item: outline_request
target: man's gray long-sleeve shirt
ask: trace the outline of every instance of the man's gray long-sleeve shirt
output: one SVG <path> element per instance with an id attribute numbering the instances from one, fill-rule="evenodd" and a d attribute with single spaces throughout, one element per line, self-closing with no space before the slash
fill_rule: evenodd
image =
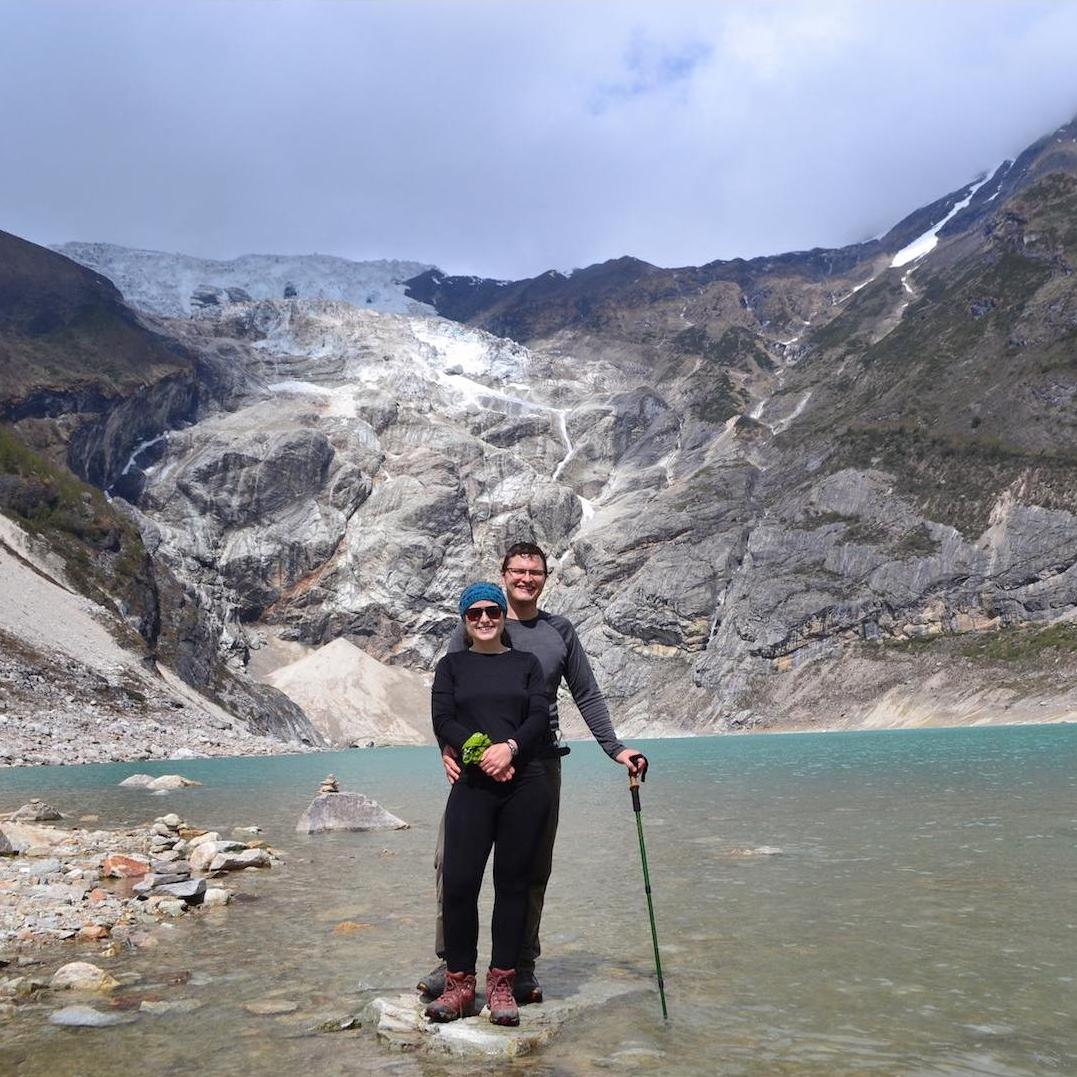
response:
<path id="1" fill-rule="evenodd" d="M 530 652 L 537 657 L 544 673 L 550 710 L 551 739 L 556 743 L 560 733 L 557 699 L 560 682 L 564 680 L 587 726 L 606 754 L 613 758 L 625 747 L 617 738 L 604 697 L 598 686 L 589 662 L 572 623 L 563 616 L 540 611 L 535 618 L 528 620 L 506 619 L 505 624 L 509 645 L 516 650 Z M 449 641 L 448 652 L 461 651 L 467 647 L 463 625 L 458 625 Z"/>

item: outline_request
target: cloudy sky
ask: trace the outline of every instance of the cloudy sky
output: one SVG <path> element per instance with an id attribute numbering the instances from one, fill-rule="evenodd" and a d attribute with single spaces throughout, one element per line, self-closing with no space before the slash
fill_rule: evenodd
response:
<path id="1" fill-rule="evenodd" d="M 5 0 L 0 45 L 0 228 L 40 242 L 95 240 L 219 257 L 251 252 L 332 253 L 354 258 L 396 257 L 435 263 L 450 272 L 515 277 L 584 265 L 628 253 L 666 266 L 848 243 L 883 231 L 910 210 L 952 190 L 1077 114 L 1077 3 L 974 0 L 876 2 L 560 2 L 359 0 L 328 2 Z"/>

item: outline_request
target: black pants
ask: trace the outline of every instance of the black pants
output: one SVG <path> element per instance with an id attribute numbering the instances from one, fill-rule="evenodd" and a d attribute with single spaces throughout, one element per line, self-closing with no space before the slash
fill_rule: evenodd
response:
<path id="1" fill-rule="evenodd" d="M 478 935 L 478 897 L 491 846 L 494 850 L 493 874 L 495 895 L 492 923 L 492 968 L 516 968 L 525 926 L 535 850 L 545 827 L 551 803 L 549 784 L 540 763 L 532 761 L 510 782 L 498 783 L 469 767 L 451 789 L 445 814 L 444 885 L 443 907 L 445 935 L 445 959 L 450 972 L 475 972 Z"/>

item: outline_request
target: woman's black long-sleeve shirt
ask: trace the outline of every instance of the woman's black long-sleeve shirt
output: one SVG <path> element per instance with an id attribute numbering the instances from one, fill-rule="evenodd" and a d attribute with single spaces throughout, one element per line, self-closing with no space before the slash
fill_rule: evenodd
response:
<path id="1" fill-rule="evenodd" d="M 465 741 L 476 732 L 485 733 L 495 744 L 515 738 L 523 757 L 529 756 L 548 737 L 549 713 L 544 673 L 537 658 L 531 653 L 510 650 L 492 655 L 469 650 L 446 654 L 436 666 L 432 692 L 432 717 L 435 736 L 441 744 L 449 744 L 460 753 Z"/>

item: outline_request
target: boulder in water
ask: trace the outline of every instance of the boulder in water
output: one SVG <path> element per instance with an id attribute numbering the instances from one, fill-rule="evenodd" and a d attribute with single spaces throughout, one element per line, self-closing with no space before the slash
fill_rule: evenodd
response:
<path id="1" fill-rule="evenodd" d="M 646 988 L 645 982 L 634 977 L 615 980 L 597 979 L 585 982 L 573 995 L 561 998 L 547 998 L 542 1006 L 521 1007 L 519 1027 L 492 1026 L 485 1013 L 444 1024 L 431 1022 L 424 1015 L 424 1004 L 413 994 L 374 998 L 365 1010 L 362 1024 L 375 1029 L 379 1040 L 392 1048 L 436 1056 L 450 1055 L 473 1060 L 512 1059 L 530 1054 L 554 1038 L 567 1021 L 576 1021 L 587 1012 L 600 1010 L 613 999 Z M 477 1008 L 485 1001 L 480 998 Z"/>
<path id="2" fill-rule="evenodd" d="M 11 821 L 30 822 L 56 821 L 63 817 L 61 812 L 54 807 L 39 799 L 34 798 L 10 815 Z"/>
<path id="3" fill-rule="evenodd" d="M 67 989 L 97 991 L 111 991 L 120 986 L 120 982 L 102 969 L 90 963 L 77 961 L 63 965 L 53 976 L 49 985 L 54 989 Z"/>
<path id="4" fill-rule="evenodd" d="M 146 787 L 154 780 L 152 775 L 144 774 L 139 773 L 132 775 L 118 783 L 120 787 Z"/>
<path id="5" fill-rule="evenodd" d="M 152 792 L 162 791 L 169 791 L 181 788 L 200 786 L 201 783 L 178 774 L 166 774 L 150 780 L 145 787 Z"/>
<path id="6" fill-rule="evenodd" d="M 224 851 L 215 855 L 209 865 L 209 872 L 240 870 L 252 867 L 257 868 L 270 867 L 272 863 L 270 855 L 263 849 L 248 848 L 241 851 Z"/>
<path id="7" fill-rule="evenodd" d="M 385 810 L 375 801 L 360 793 L 336 792 L 317 795 L 297 822 L 296 830 L 301 833 L 316 833 L 335 830 L 362 831 L 408 828 L 408 823 Z"/>

